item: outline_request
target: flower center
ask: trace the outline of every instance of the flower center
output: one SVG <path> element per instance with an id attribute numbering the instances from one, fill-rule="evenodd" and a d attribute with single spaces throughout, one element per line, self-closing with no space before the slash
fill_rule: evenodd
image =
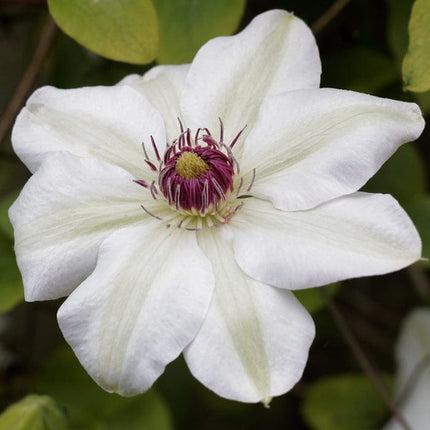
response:
<path id="1" fill-rule="evenodd" d="M 220 120 L 221 129 L 218 141 L 213 137 L 208 129 L 198 129 L 193 137 L 190 129 L 184 130 L 180 122 L 181 132 L 178 138 L 168 145 L 162 157 L 159 152 L 155 141 L 151 138 L 153 151 L 156 160 L 150 158 L 144 144 L 142 144 L 146 163 L 154 173 L 158 173 L 158 181 L 149 182 L 143 179 L 133 181 L 149 190 L 154 200 L 164 198 L 173 210 L 171 214 L 165 219 L 149 211 L 143 204 L 142 209 L 148 214 L 158 220 L 165 220 L 167 228 L 177 223 L 177 227 L 192 230 L 200 230 L 205 224 L 209 227 L 227 223 L 231 218 L 243 205 L 241 190 L 248 182 L 245 193 L 250 192 L 255 176 L 255 168 L 245 177 L 239 176 L 240 170 L 232 150 L 243 130 L 240 131 L 228 146 L 223 141 L 223 126 Z"/>
<path id="2" fill-rule="evenodd" d="M 178 144 L 177 148 L 173 146 L 165 152 L 163 167 L 159 175 L 159 187 L 171 206 L 180 211 L 193 211 L 203 216 L 207 213 L 218 210 L 220 201 L 226 201 L 226 196 L 233 188 L 234 166 L 233 159 L 223 152 L 222 148 L 216 141 L 212 141 L 208 136 L 202 136 L 203 143 L 196 139 L 190 144 Z"/>
<path id="3" fill-rule="evenodd" d="M 208 164 L 200 157 L 193 152 L 188 151 L 182 153 L 178 158 L 175 165 L 175 169 L 176 173 L 187 180 L 189 180 L 192 178 L 198 178 L 209 170 Z"/>

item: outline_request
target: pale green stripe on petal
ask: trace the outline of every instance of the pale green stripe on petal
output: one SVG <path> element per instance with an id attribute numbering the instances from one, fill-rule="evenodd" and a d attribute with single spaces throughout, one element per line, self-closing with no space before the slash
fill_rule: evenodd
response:
<path id="1" fill-rule="evenodd" d="M 14 150 L 31 171 L 35 172 L 47 156 L 59 151 L 67 151 L 75 155 L 98 158 L 120 167 L 138 177 L 146 170 L 141 144 L 143 141 L 149 143 L 151 134 L 157 142 L 165 142 L 165 134 L 163 121 L 159 113 L 155 110 L 141 93 L 125 85 L 119 85 L 112 87 L 88 87 L 64 90 L 51 87 L 43 87 L 33 93 L 18 116 L 12 134 L 12 141 Z"/>
<path id="2" fill-rule="evenodd" d="M 216 253 L 219 257 L 215 261 L 211 260 L 217 277 L 216 287 L 214 297 L 214 304 L 218 309 L 220 320 L 224 323 L 231 342 L 246 373 L 254 385 L 257 392 L 261 398 L 267 397 L 270 392 L 270 371 L 268 367 L 268 359 L 264 343 L 263 334 L 258 317 L 258 310 L 251 289 L 248 284 L 253 284 L 252 280 L 243 276 L 243 280 L 237 277 L 243 274 L 238 273 L 237 267 L 232 268 L 235 264 L 234 257 L 230 248 L 221 243 L 213 241 L 209 255 Z"/>
<path id="3" fill-rule="evenodd" d="M 306 362 L 308 350 L 314 334 L 313 321 L 291 293 L 264 285 L 248 277 L 237 265 L 234 258 L 231 244 L 224 229 L 199 233 L 199 244 L 212 263 L 216 279 L 214 298 L 200 332 L 185 351 L 185 358 L 193 375 L 209 388 L 224 397 L 245 402 L 269 401 L 271 397 L 281 394 L 291 389 L 301 376 Z"/>
<path id="4" fill-rule="evenodd" d="M 40 300 L 57 298 L 68 294 L 91 273 L 95 265 L 99 244 L 112 232 L 125 226 L 146 222 L 149 217 L 140 206 L 143 202 L 148 209 L 160 215 L 168 208 L 153 200 L 149 191 L 134 183 L 131 175 L 120 168 L 95 159 L 76 157 L 67 153 L 58 153 L 48 157 L 41 167 L 30 179 L 9 212 L 15 232 L 15 249 L 18 263 L 23 276 L 26 300 Z"/>
<path id="5" fill-rule="evenodd" d="M 235 256 L 241 268 L 250 276 L 268 284 L 290 289 L 298 289 L 314 287 L 349 278 L 382 274 L 401 269 L 418 260 L 421 254 L 421 242 L 417 231 L 405 212 L 390 195 L 370 194 L 360 192 L 338 198 L 309 210 L 287 212 L 274 208 L 270 202 L 253 198 L 246 199 L 240 213 L 230 221 L 234 231 L 234 248 Z"/>
<path id="6" fill-rule="evenodd" d="M 242 31 L 235 36 L 213 38 L 199 50 L 189 70 L 181 103 L 185 123 L 191 128 L 206 127 L 215 135 L 219 127 L 218 117 L 223 120 L 225 141 L 227 144 L 243 127 L 247 126 L 243 137 L 252 129 L 260 104 L 268 97 L 290 90 L 304 88 L 315 88 L 319 86 L 321 67 L 317 46 L 313 34 L 304 22 L 290 13 L 280 10 L 272 10 L 259 15 Z M 240 158 L 242 139 L 236 146 L 235 156 Z"/>
<path id="7" fill-rule="evenodd" d="M 195 233 L 175 228 L 168 229 L 157 220 L 119 230 L 107 238 L 101 246 L 95 270 L 69 297 L 59 310 L 58 317 L 61 330 L 82 364 L 95 381 L 106 390 L 129 396 L 146 391 L 164 370 L 165 366 L 179 355 L 187 344 L 193 339 L 201 326 L 211 300 L 214 283 L 211 265 L 196 243 Z"/>
<path id="8" fill-rule="evenodd" d="M 327 89 L 309 89 L 288 92 L 267 100 L 261 107 L 256 125 L 244 143 L 244 154 L 241 161 L 241 171 L 246 172 L 256 168 L 256 178 L 251 192 L 254 196 L 272 201 L 277 208 L 285 210 L 297 210 L 308 209 L 337 197 L 355 192 L 369 180 L 401 144 L 414 140 L 420 135 L 424 127 L 424 120 L 417 104 L 401 102 L 343 90 Z"/>
<path id="9" fill-rule="evenodd" d="M 183 90 L 186 76 L 190 67 L 187 63 L 183 65 L 163 66 L 158 66 L 151 69 L 143 76 L 135 75 L 128 76 L 118 83 L 121 85 L 128 85 L 143 93 L 152 106 L 158 110 L 163 118 L 166 130 L 167 140 L 170 142 L 177 138 L 180 133 L 180 127 L 178 118 L 181 118 L 180 104 L 180 100 Z M 157 142 L 159 149 L 164 147 L 165 142 Z"/>

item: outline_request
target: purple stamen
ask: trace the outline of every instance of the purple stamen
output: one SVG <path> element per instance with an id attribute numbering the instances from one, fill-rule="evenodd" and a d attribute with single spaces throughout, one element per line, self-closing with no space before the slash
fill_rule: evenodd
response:
<path id="1" fill-rule="evenodd" d="M 242 130 L 240 130 L 238 134 L 237 134 L 233 140 L 230 145 L 231 150 L 237 142 L 244 130 L 246 129 L 247 125 L 245 125 Z"/>
<path id="2" fill-rule="evenodd" d="M 149 157 L 145 147 L 145 143 L 143 141 L 142 144 L 142 148 L 145 156 L 145 160 L 149 160 Z"/>
<path id="3" fill-rule="evenodd" d="M 158 149 L 155 143 L 155 141 L 152 135 L 150 137 L 154 152 L 156 156 L 157 161 L 160 162 L 161 162 L 161 159 L 159 154 Z"/>
<path id="4" fill-rule="evenodd" d="M 155 182 L 154 180 L 151 184 L 150 189 L 151 194 L 154 200 L 157 200 L 157 197 L 158 191 L 155 184 Z"/>
<path id="5" fill-rule="evenodd" d="M 178 116 L 177 119 L 178 120 L 181 132 L 182 134 L 184 131 L 184 127 L 182 122 L 180 118 Z"/>
<path id="6" fill-rule="evenodd" d="M 246 190 L 246 192 L 249 192 L 251 189 L 253 185 L 255 178 L 256 172 L 255 167 L 252 172 L 252 177 L 249 185 Z"/>
<path id="7" fill-rule="evenodd" d="M 149 215 L 154 218 L 158 220 L 162 220 L 162 218 L 154 214 L 147 209 L 142 205 L 141 204 L 141 208 Z"/>
<path id="8" fill-rule="evenodd" d="M 217 118 L 219 119 L 220 127 L 220 135 L 219 142 L 222 143 L 223 143 L 224 139 L 223 141 L 224 135 L 224 128 L 223 123 L 221 119 L 222 118 Z"/>
<path id="9" fill-rule="evenodd" d="M 146 162 L 151 169 L 152 171 L 157 172 L 158 170 L 158 169 L 153 163 L 146 159 L 144 161 Z"/>
<path id="10" fill-rule="evenodd" d="M 219 141 L 215 139 L 208 128 L 198 128 L 193 136 L 189 128 L 185 129 L 179 117 L 180 134 L 172 143 L 167 143 L 165 151 L 161 157 L 153 136 L 150 137 L 153 150 L 153 161 L 149 156 L 144 143 L 142 145 L 146 163 L 154 172 L 158 172 L 158 185 L 154 180 L 150 184 L 144 180 L 135 180 L 136 183 L 149 190 L 154 200 L 159 199 L 159 191 L 163 194 L 172 209 L 187 216 L 180 221 L 177 227 L 192 231 L 201 230 L 204 218 L 207 226 L 211 228 L 229 222 L 230 218 L 242 207 L 243 202 L 237 206 L 237 198 L 241 197 L 244 180 L 241 176 L 238 186 L 234 187 L 235 177 L 240 172 L 239 165 L 233 154 L 232 149 L 243 132 L 245 127 L 237 134 L 229 145 L 224 144 L 224 126 L 222 121 L 219 117 L 220 128 Z M 255 168 L 246 191 L 250 191 L 255 179 Z M 149 215 L 157 219 L 162 219 L 142 206 L 143 210 Z M 158 168 L 155 164 L 155 159 L 159 164 Z"/>
<path id="11" fill-rule="evenodd" d="M 138 180 L 134 180 L 132 181 L 140 185 L 145 188 L 148 188 L 148 183 L 144 180 L 140 179 Z"/>
<path id="12" fill-rule="evenodd" d="M 218 201 L 226 199 L 227 193 L 233 191 L 233 179 L 237 162 L 232 155 L 230 148 L 226 149 L 225 145 L 216 141 L 206 129 L 198 129 L 193 140 L 191 136 L 191 131 L 188 129 L 182 132 L 172 147 L 168 148 L 164 156 L 159 176 L 159 188 L 168 200 L 169 204 L 174 206 L 178 210 L 184 210 L 197 209 L 203 216 L 210 207 L 218 207 Z M 202 160 L 197 163 L 202 170 L 188 176 L 178 171 L 177 164 L 180 157 L 186 153 L 194 154 L 192 159 Z M 206 134 L 200 140 L 200 134 L 203 130 Z M 193 167 L 191 162 L 190 168 L 192 172 Z M 207 169 L 201 167 L 207 165 Z"/>

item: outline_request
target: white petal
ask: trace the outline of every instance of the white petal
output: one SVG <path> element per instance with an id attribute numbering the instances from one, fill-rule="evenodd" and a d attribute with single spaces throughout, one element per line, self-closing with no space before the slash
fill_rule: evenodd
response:
<path id="1" fill-rule="evenodd" d="M 398 367 L 396 377 L 397 392 L 400 412 L 411 427 L 412 430 L 422 430 L 428 427 L 430 420 L 429 398 L 430 394 L 430 310 L 424 308 L 414 310 L 407 318 L 403 325 L 399 339 L 396 346 L 397 363 Z M 403 428 L 394 418 L 382 429 L 387 430 L 402 430 Z"/>
<path id="2" fill-rule="evenodd" d="M 267 97 L 286 91 L 303 88 L 319 87 L 321 68 L 318 51 L 313 35 L 305 23 L 292 14 L 279 10 L 272 10 L 259 15 L 241 32 L 235 36 L 215 38 L 203 46 L 194 59 L 187 77 L 185 90 L 181 105 L 186 125 L 193 128 L 208 127 L 213 133 L 219 129 L 218 117 L 222 119 L 225 127 L 225 139 L 226 143 L 247 124 L 247 132 L 252 126 L 260 104 Z"/>
<path id="3" fill-rule="evenodd" d="M 58 153 L 47 158 L 40 168 L 30 179 L 9 212 L 15 232 L 15 249 L 18 263 L 23 277 L 26 300 L 31 301 L 57 298 L 68 294 L 91 273 L 95 266 L 97 252 L 101 241 L 116 229 L 126 225 L 140 223 L 148 218 L 140 205 L 149 192 L 131 181 L 133 176 L 118 167 L 93 159 L 78 158 L 68 153 Z M 152 198 L 147 205 L 153 205 Z"/>
<path id="4" fill-rule="evenodd" d="M 403 143 L 416 139 L 422 132 L 424 123 L 421 113 L 417 105 L 347 91 L 328 89 L 317 89 L 290 92 L 270 99 L 262 106 L 257 124 L 246 140 L 241 165 L 242 172 L 256 167 L 256 180 L 252 190 L 252 195 L 271 200 L 276 207 L 286 210 L 307 209 L 334 198 L 357 191 Z"/>
<path id="5" fill-rule="evenodd" d="M 180 130 L 178 118 L 182 118 L 179 104 L 184 85 L 185 79 L 189 69 L 189 63 L 184 65 L 166 66 L 158 66 L 151 69 L 143 76 L 135 75 L 131 75 L 123 79 L 119 84 L 125 84 L 134 88 L 142 92 L 155 109 L 159 111 L 163 118 L 165 124 L 167 137 L 169 142 L 178 137 Z"/>
<path id="6" fill-rule="evenodd" d="M 273 208 L 270 202 L 252 198 L 246 199 L 243 209 L 230 221 L 234 229 L 234 247 L 236 259 L 243 270 L 251 276 L 267 284 L 290 289 L 299 289 L 322 285 L 349 278 L 388 273 L 402 268 L 420 259 L 421 249 L 421 241 L 415 228 L 405 212 L 390 195 L 356 193 L 332 201 L 307 211 L 286 212 Z"/>
<path id="7" fill-rule="evenodd" d="M 301 377 L 307 360 L 309 348 L 314 336 L 314 325 L 310 316 L 290 292 L 264 285 L 248 277 L 237 265 L 234 258 L 231 244 L 222 235 L 223 231 L 217 230 L 213 234 L 199 237 L 199 243 L 212 264 L 215 275 L 215 288 L 214 297 L 202 327 L 197 336 L 184 352 L 186 361 L 193 375 L 209 388 L 222 397 L 245 402 L 268 402 L 272 396 L 280 395 L 291 389 Z"/>
<path id="8" fill-rule="evenodd" d="M 111 87 L 92 87 L 64 90 L 48 87 L 44 87 L 36 91 L 29 99 L 16 120 L 12 135 L 14 150 L 32 172 L 36 171 L 47 155 L 59 151 L 67 151 L 80 156 L 94 156 L 119 166 L 139 177 L 144 164 L 141 145 L 142 141 L 150 142 L 151 134 L 157 143 L 165 145 L 165 135 L 163 122 L 161 116 L 149 103 L 141 93 L 124 85 Z"/>
<path id="9" fill-rule="evenodd" d="M 147 390 L 164 370 L 165 365 L 177 357 L 197 333 L 206 314 L 212 295 L 214 281 L 210 264 L 197 245 L 194 233 L 177 229 L 168 229 L 154 221 L 138 227 L 125 228 L 111 235 L 101 246 L 96 268 L 89 278 L 74 291 L 61 307 L 58 313 L 60 327 L 66 339 L 87 371 L 97 383 L 107 391 L 113 391 L 123 395 L 134 395 Z"/>

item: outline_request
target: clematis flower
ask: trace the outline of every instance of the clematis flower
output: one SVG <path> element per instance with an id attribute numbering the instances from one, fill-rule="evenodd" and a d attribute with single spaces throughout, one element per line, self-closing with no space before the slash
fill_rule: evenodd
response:
<path id="1" fill-rule="evenodd" d="M 396 347 L 396 352 L 398 368 L 396 378 L 397 404 L 401 413 L 412 430 L 421 430 L 427 428 L 430 421 L 430 411 L 428 405 L 430 386 L 430 310 L 425 308 L 417 308 L 408 315 L 403 325 Z M 402 430 L 403 426 L 393 417 L 383 428 L 383 430 Z"/>
<path id="2" fill-rule="evenodd" d="M 314 334 L 314 322 L 290 290 L 318 286 L 348 278 L 380 274 L 400 269 L 420 259 L 420 238 L 405 212 L 391 196 L 356 192 L 402 143 L 418 138 L 424 125 L 418 106 L 347 91 L 319 88 L 321 67 L 317 47 L 310 29 L 292 14 L 277 9 L 258 16 L 236 36 L 215 38 L 201 48 L 191 65 L 155 67 L 142 77 L 131 75 L 114 87 L 96 87 L 67 90 L 44 87 L 33 94 L 17 119 L 12 138 L 15 151 L 33 174 L 9 212 L 15 230 L 17 259 L 23 277 L 26 301 L 45 300 L 68 296 L 58 312 L 59 327 L 84 367 L 101 388 L 128 396 L 146 391 L 172 361 L 182 352 L 193 376 L 222 397 L 247 402 L 266 401 L 291 389 L 301 377 Z"/>

